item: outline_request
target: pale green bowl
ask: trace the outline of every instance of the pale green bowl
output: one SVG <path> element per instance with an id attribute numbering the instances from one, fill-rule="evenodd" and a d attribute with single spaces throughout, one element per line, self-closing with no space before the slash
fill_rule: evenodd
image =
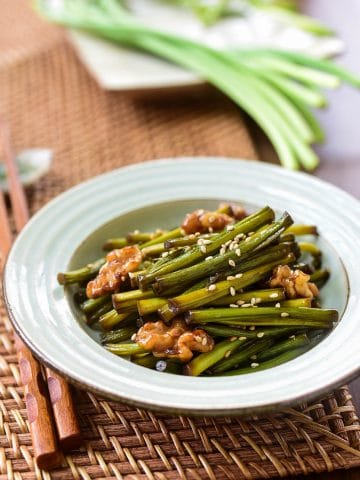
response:
<path id="1" fill-rule="evenodd" d="M 360 276 L 358 266 L 358 252 L 360 233 L 360 204 L 344 192 L 310 176 L 255 162 L 216 158 L 190 158 L 155 161 L 116 170 L 75 187 L 51 202 L 34 217 L 18 238 L 9 256 L 4 277 L 4 289 L 8 308 L 16 330 L 37 356 L 76 384 L 114 399 L 149 408 L 191 414 L 225 414 L 254 413 L 293 404 L 300 400 L 313 398 L 359 374 L 360 360 L 359 340 L 360 296 Z M 318 225 L 321 236 L 319 242 L 324 254 L 324 263 L 332 272 L 331 279 L 322 290 L 322 302 L 324 306 L 338 309 L 341 315 L 340 323 L 318 346 L 294 360 L 270 370 L 234 377 L 192 378 L 151 371 L 110 354 L 99 345 L 97 335 L 85 325 L 71 299 L 57 283 L 56 273 L 79 266 L 101 256 L 101 245 L 106 238 L 121 235 L 138 228 L 145 231 L 161 227 L 176 226 L 186 213 L 198 207 L 211 208 L 221 200 L 234 200 L 254 209 L 268 204 L 278 211 L 288 210 L 295 220 Z"/>

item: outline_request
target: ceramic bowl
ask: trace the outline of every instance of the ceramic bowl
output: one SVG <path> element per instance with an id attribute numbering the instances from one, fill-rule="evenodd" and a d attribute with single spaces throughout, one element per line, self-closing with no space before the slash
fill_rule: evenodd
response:
<path id="1" fill-rule="evenodd" d="M 4 276 L 4 290 L 7 307 L 16 330 L 37 357 L 77 385 L 110 398 L 151 409 L 190 414 L 248 414 L 282 407 L 316 397 L 354 377 L 359 373 L 360 359 L 360 272 L 358 266 L 358 250 L 360 235 L 360 204 L 346 193 L 309 175 L 287 171 L 282 168 L 261 163 L 233 159 L 196 157 L 171 159 L 143 163 L 113 171 L 86 182 L 60 195 L 35 215 L 17 239 L 9 255 Z M 101 245 L 106 238 L 121 235 L 138 228 L 146 231 L 160 227 L 172 227 L 178 224 L 186 212 L 198 207 L 211 208 L 220 201 L 229 200 L 239 202 L 251 209 L 269 205 L 279 212 L 288 210 L 296 221 L 318 225 L 320 233 L 319 241 L 324 254 L 324 263 L 331 271 L 331 278 L 322 291 L 322 306 L 339 309 L 341 319 L 337 326 L 319 345 L 294 360 L 269 370 L 235 377 L 193 378 L 156 372 L 133 364 L 104 350 L 99 344 L 97 335 L 86 326 L 72 302 L 70 292 L 57 284 L 56 275 L 60 271 L 81 266 L 101 255 Z"/>

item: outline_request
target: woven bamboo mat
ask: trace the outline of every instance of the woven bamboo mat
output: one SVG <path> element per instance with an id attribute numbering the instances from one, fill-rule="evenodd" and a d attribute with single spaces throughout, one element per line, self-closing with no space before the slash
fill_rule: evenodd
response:
<path id="1" fill-rule="evenodd" d="M 78 391 L 74 392 L 85 441 L 83 448 L 64 457 L 63 466 L 50 474 L 39 471 L 33 461 L 31 442 L 19 378 L 18 367 L 12 341 L 12 328 L 2 305 L 0 306 L 0 479 L 98 479 L 103 478 L 148 480 L 203 479 L 251 480 L 360 466 L 360 426 L 348 389 L 344 386 L 318 402 L 260 418 L 192 418 L 161 415 L 105 400 L 89 393 Z M 123 165 L 162 157 L 182 155 L 222 155 L 256 159 L 256 152 L 239 112 L 232 104 L 221 97 L 152 101 L 135 101 L 118 94 L 101 91 L 81 66 L 60 33 L 36 20 L 22 0 L 0 0 L 0 115 L 9 121 L 16 150 L 31 147 L 51 147 L 55 156 L 52 171 L 27 193 L 33 213 L 55 195 L 87 178 Z M 24 24 L 24 30 L 19 26 L 13 31 L 11 23 L 16 19 Z"/>

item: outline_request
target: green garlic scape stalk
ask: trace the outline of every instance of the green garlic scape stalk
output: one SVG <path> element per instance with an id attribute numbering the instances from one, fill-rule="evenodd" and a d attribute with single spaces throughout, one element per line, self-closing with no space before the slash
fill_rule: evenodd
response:
<path id="1" fill-rule="evenodd" d="M 283 23 L 297 27 L 316 35 L 325 36 L 333 34 L 333 31 L 326 26 L 308 16 L 303 15 L 298 12 L 297 0 L 161 0 L 165 3 L 180 6 L 189 10 L 206 26 L 211 26 L 224 17 L 235 16 L 247 16 L 249 12 L 255 11 L 262 11 Z"/>
<path id="2" fill-rule="evenodd" d="M 222 51 L 192 40 L 148 27 L 140 21 L 118 0 L 67 0 L 52 2 L 48 0 L 36 0 L 36 8 L 48 20 L 67 27 L 81 30 L 117 43 L 140 49 L 164 58 L 194 72 L 219 89 L 239 106 L 260 126 L 272 143 L 283 166 L 292 169 L 303 168 L 310 171 L 317 167 L 319 160 L 311 145 L 324 140 L 324 132 L 313 114 L 312 109 L 326 106 L 326 100 L 322 88 L 335 88 L 343 81 L 357 88 L 360 88 L 360 78 L 329 61 L 314 58 L 308 55 L 286 51 L 264 48 L 253 48 L 241 50 Z"/>

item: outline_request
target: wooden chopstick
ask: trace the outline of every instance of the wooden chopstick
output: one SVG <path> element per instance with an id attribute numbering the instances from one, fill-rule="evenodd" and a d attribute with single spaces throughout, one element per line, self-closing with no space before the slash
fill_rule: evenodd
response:
<path id="1" fill-rule="evenodd" d="M 0 250 L 3 256 L 6 257 L 7 253 L 10 249 L 12 240 L 11 232 L 7 221 L 3 221 L 3 219 L 7 219 L 7 213 L 4 196 L 3 195 L 1 189 L 0 190 L 0 246 Z M 2 258 L 3 263 L 5 260 L 5 258 Z"/>
<path id="2" fill-rule="evenodd" d="M 61 456 L 57 446 L 56 435 L 52 419 L 51 406 L 47 394 L 46 384 L 41 374 L 39 363 L 34 359 L 31 353 L 15 333 L 15 346 L 18 357 L 21 380 L 24 387 L 24 395 L 30 427 L 35 457 L 40 468 L 48 469 L 58 465 L 61 460 Z M 4 263 L 11 246 L 11 231 L 6 208 L 1 208 L 0 209 L 0 219 L 1 229 L 5 236 L 1 246 L 2 262 Z M 5 207 L 4 196 L 0 189 L 0 204 Z"/>
<path id="3" fill-rule="evenodd" d="M 48 386 L 54 414 L 60 445 L 64 449 L 77 448 L 81 443 L 81 434 L 71 395 L 70 387 L 66 381 L 56 373 L 47 368 L 46 373 L 48 381 Z M 18 175 L 15 159 L 11 145 L 9 131 L 4 122 L 0 122 L 0 132 L 5 160 L 9 190 L 11 194 L 11 200 L 17 232 L 19 232 L 29 219 L 29 214 L 25 194 Z M 35 427 L 32 431 L 33 444 L 38 464 L 47 464 L 41 468 L 52 468 L 50 464 L 59 461 L 60 456 L 57 450 L 54 433 L 51 429 L 51 411 L 43 412 L 47 414 L 48 422 L 47 420 L 48 429 L 43 424 L 40 430 Z M 37 363 L 30 353 L 25 355 L 24 349 L 28 350 L 22 342 L 18 341 L 17 344 L 20 349 L 20 354 L 21 358 L 25 357 L 29 361 L 29 354 L 35 363 Z M 48 450 L 50 445 L 52 446 L 52 455 L 43 455 L 43 448 Z M 33 364 L 33 371 L 41 366 Z M 47 441 L 43 442 L 44 439 L 40 437 L 47 436 Z M 53 439 L 48 438 L 51 434 Z M 28 384 L 33 388 L 36 386 Z"/>

